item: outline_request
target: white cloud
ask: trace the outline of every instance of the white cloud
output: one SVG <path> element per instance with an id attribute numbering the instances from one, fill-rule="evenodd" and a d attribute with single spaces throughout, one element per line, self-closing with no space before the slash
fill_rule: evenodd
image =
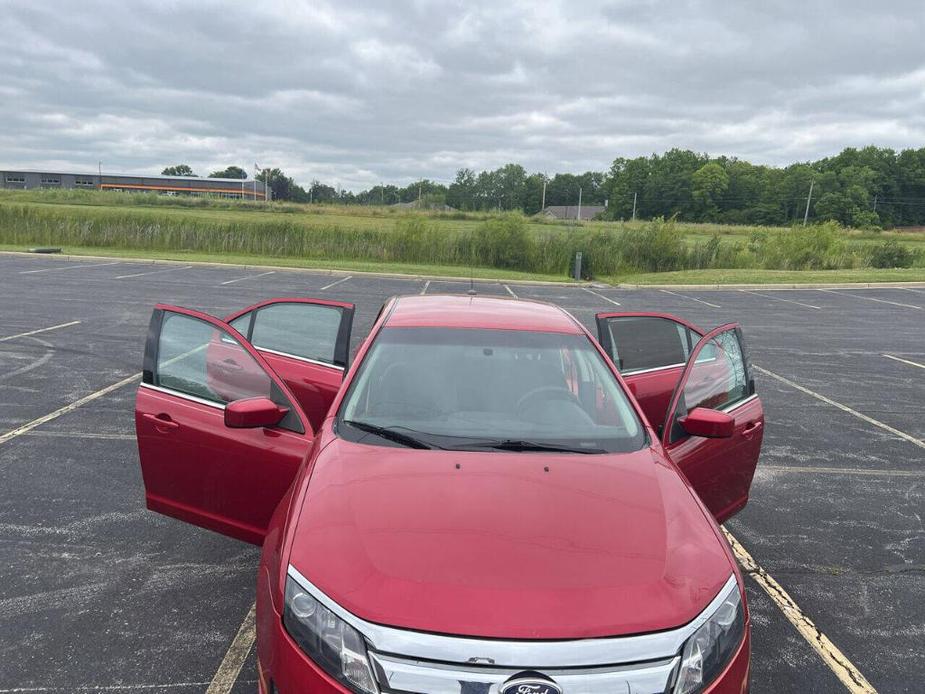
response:
<path id="1" fill-rule="evenodd" d="M 919 48 L 925 20 L 918 0 L 873 6 L 858 0 L 640 2 L 636 0 L 539 1 L 517 0 L 273 1 L 257 3 L 85 0 L 78 5 L 38 0 L 4 4 L 0 16 L 0 123 L 0 165 L 89 169 L 101 158 L 110 170 L 158 171 L 167 164 L 186 162 L 202 173 L 231 164 L 278 166 L 304 183 L 316 177 L 351 188 L 421 177 L 450 181 L 457 167 L 486 168 L 514 161 L 539 171 L 606 169 L 615 157 L 643 155 L 677 146 L 779 164 L 829 155 L 846 146 L 920 147 L 925 140 L 925 57 Z"/>

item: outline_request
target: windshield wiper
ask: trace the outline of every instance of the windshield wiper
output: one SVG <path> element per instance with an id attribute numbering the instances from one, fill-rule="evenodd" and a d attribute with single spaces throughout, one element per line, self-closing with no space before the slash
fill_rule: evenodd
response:
<path id="1" fill-rule="evenodd" d="M 542 452 L 558 452 L 588 454 L 602 454 L 608 451 L 598 448 L 589 448 L 556 444 L 536 442 L 516 439 L 498 440 L 464 443 L 453 448 L 483 448 L 519 452 L 537 451 Z"/>
<path id="2" fill-rule="evenodd" d="M 376 435 L 382 438 L 402 445 L 410 448 L 421 449 L 432 449 L 436 447 L 410 435 L 399 432 L 393 428 L 377 425 L 367 422 L 352 420 L 343 420 L 344 423 L 362 431 Z"/>

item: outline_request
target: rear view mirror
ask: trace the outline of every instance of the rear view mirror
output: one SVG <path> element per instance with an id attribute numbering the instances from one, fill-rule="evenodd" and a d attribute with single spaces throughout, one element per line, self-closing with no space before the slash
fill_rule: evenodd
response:
<path id="1" fill-rule="evenodd" d="M 279 423 L 288 412 L 287 408 L 281 407 L 268 398 L 264 397 L 253 397 L 234 401 L 225 406 L 224 417 L 225 426 L 232 428 L 253 428 L 273 426 Z"/>
<path id="2" fill-rule="evenodd" d="M 687 415 L 680 418 L 679 422 L 682 428 L 689 434 L 709 438 L 729 438 L 733 436 L 735 429 L 735 421 L 733 417 L 720 411 L 699 407 L 690 411 Z"/>

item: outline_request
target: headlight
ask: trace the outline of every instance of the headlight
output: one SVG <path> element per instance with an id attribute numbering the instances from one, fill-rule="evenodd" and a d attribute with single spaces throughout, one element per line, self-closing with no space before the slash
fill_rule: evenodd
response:
<path id="1" fill-rule="evenodd" d="M 733 582 L 720 605 L 707 620 L 688 640 L 683 648 L 681 666 L 674 692 L 678 694 L 697 694 L 717 677 L 729 661 L 743 638 L 745 625 L 743 608 L 738 584 Z"/>
<path id="2" fill-rule="evenodd" d="M 330 675 L 351 690 L 360 694 L 378 694 L 378 689 L 370 667 L 364 639 L 355 629 L 338 617 L 308 593 L 291 576 L 287 578 L 283 622 L 286 630 L 307 655 Z"/>

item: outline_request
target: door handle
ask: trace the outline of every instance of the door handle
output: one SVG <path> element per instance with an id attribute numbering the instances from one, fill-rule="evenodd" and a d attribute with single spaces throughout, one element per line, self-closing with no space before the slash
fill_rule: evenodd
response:
<path id="1" fill-rule="evenodd" d="M 751 438 L 758 432 L 762 429 L 762 423 L 757 421 L 754 421 L 747 423 L 743 431 L 743 435 L 747 438 Z"/>
<path id="2" fill-rule="evenodd" d="M 243 370 L 243 366 L 240 365 L 232 359 L 226 359 L 219 364 L 221 368 L 227 371 L 239 371 Z"/>
<path id="3" fill-rule="evenodd" d="M 148 413 L 143 414 L 143 418 L 153 423 L 157 431 L 161 433 L 169 433 L 179 429 L 179 424 L 171 419 L 169 415 L 165 413 L 163 413 L 156 415 Z"/>

